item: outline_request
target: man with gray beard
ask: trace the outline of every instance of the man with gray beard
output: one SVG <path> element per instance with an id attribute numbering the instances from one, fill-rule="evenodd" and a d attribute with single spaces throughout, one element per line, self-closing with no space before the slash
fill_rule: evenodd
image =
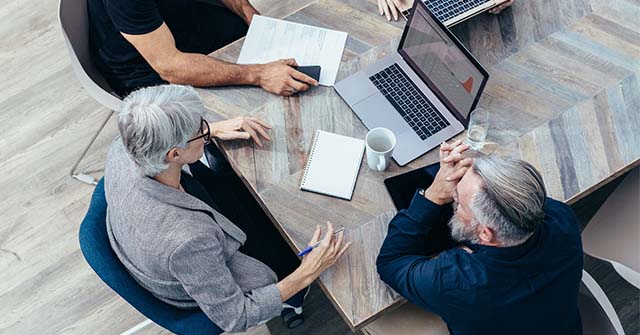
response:
<path id="1" fill-rule="evenodd" d="M 578 307 L 578 291 L 581 278 L 583 261 L 580 234 L 573 211 L 565 204 L 546 197 L 545 187 L 539 172 L 531 165 L 523 161 L 490 156 L 472 159 L 463 156 L 468 147 L 458 141 L 451 144 L 443 143 L 440 148 L 440 168 L 432 183 L 426 190 L 418 189 L 408 209 L 400 211 L 389 224 L 389 230 L 377 260 L 377 268 L 382 280 L 412 303 L 439 315 L 447 324 L 450 334 L 582 334 Z M 438 237 L 440 244 L 456 244 L 433 257 L 434 239 L 439 231 L 445 231 L 448 225 L 450 236 Z"/>

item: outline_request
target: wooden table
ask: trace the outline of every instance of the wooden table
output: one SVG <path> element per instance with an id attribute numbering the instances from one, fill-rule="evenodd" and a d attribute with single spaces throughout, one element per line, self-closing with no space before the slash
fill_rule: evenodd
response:
<path id="1" fill-rule="evenodd" d="M 550 197 L 572 202 L 590 192 L 601 184 L 638 164 L 640 155 L 640 23 L 640 3 L 636 0 L 591 1 L 587 0 L 537 1 L 517 0 L 515 5 L 500 16 L 481 15 L 451 29 L 489 71 L 491 76 L 480 104 L 492 112 L 492 127 L 488 136 L 488 150 L 530 161 L 541 171 Z M 394 164 L 384 173 L 371 172 L 363 161 L 352 201 L 347 201 L 300 191 L 298 185 L 313 134 L 318 129 L 363 138 L 366 132 L 365 127 L 331 87 L 319 87 L 291 98 L 278 97 L 252 87 L 199 89 L 212 120 L 248 114 L 264 119 L 274 126 L 271 133 L 273 140 L 260 148 L 247 141 L 221 144 L 231 163 L 293 248 L 300 251 L 309 240 L 316 224 L 330 220 L 336 225 L 344 225 L 352 247 L 338 263 L 323 274 L 318 282 L 350 328 L 357 330 L 385 310 L 402 303 L 401 297 L 379 280 L 374 261 L 386 233 L 388 223 L 396 212 L 382 182 L 385 178 L 437 161 L 433 151 L 402 168 Z M 264 14 L 289 20 L 348 32 L 349 36 L 342 59 L 338 80 L 373 62 L 396 48 L 405 22 L 388 22 L 377 14 L 376 1 L 358 0 L 297 0 L 280 2 Z M 234 62 L 243 44 L 241 40 L 215 52 L 213 56 Z"/>

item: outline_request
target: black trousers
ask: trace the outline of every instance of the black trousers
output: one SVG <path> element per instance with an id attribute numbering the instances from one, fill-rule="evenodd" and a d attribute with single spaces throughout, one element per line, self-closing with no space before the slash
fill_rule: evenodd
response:
<path id="1" fill-rule="evenodd" d="M 245 254 L 257 259 L 269 266 L 277 275 L 280 280 L 287 276 L 299 266 L 300 262 L 298 258 L 246 187 L 232 169 L 215 144 L 211 144 L 206 147 L 212 169 L 199 162 L 189 165 L 193 176 L 205 187 L 222 214 L 244 231 L 247 236 L 246 242 L 239 250 Z"/>
<path id="2" fill-rule="evenodd" d="M 183 52 L 208 54 L 233 42 L 245 36 L 249 26 L 238 16 L 225 7 L 217 6 L 205 1 L 199 1 L 194 4 L 191 19 L 184 27 L 176 28 L 173 33 L 177 48 Z"/>

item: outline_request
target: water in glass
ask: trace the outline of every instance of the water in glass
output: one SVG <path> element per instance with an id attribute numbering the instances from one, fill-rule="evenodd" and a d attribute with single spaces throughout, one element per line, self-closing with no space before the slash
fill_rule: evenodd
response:
<path id="1" fill-rule="evenodd" d="M 480 125 L 471 125 L 467 133 L 467 138 L 466 140 L 472 150 L 481 150 L 484 145 L 487 133 L 487 127 Z"/>
<path id="2" fill-rule="evenodd" d="M 481 150 L 484 146 L 485 141 L 489 127 L 489 112 L 481 108 L 478 108 L 472 112 L 469 122 L 466 140 L 472 150 Z"/>

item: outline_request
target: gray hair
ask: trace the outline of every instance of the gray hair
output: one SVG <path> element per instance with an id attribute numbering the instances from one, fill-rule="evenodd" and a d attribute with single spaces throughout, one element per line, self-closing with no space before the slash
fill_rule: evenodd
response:
<path id="1" fill-rule="evenodd" d="M 200 98 L 192 87 L 177 85 L 163 85 L 153 87 L 143 88 L 135 91 L 125 98 L 119 112 L 118 127 L 126 150 L 143 176 L 154 176 L 168 168 L 166 157 L 169 150 L 174 147 L 184 148 L 191 137 L 199 130 L 205 109 Z"/>
<path id="2" fill-rule="evenodd" d="M 473 170 L 482 180 L 482 186 L 480 191 L 475 194 L 470 207 L 476 220 L 490 227 L 496 232 L 498 240 L 505 246 L 512 246 L 520 244 L 530 237 L 542 223 L 545 215 L 544 206 L 546 199 L 546 191 L 540 173 L 530 164 L 521 160 L 491 156 L 475 158 Z"/>

